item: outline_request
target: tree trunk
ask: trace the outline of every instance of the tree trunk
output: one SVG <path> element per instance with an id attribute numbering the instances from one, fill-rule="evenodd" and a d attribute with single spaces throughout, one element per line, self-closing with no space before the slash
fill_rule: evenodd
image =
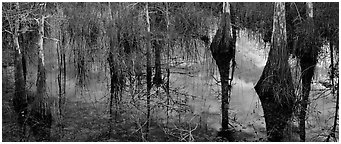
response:
<path id="1" fill-rule="evenodd" d="M 25 79 L 23 73 L 23 65 L 22 61 L 23 57 L 20 47 L 19 42 L 19 37 L 18 39 L 19 33 L 18 34 L 19 26 L 19 19 L 16 19 L 14 23 L 14 32 L 12 36 L 13 38 L 15 54 L 14 56 L 15 76 L 15 90 L 13 99 L 13 103 L 14 109 L 17 115 L 17 121 L 19 125 L 21 128 L 21 135 L 23 138 L 25 131 L 25 120 L 27 116 L 27 100 L 25 82 L 26 84 Z M 19 10 L 19 3 L 16 3 L 16 9 Z"/>
<path id="2" fill-rule="evenodd" d="M 58 78 L 57 76 L 58 84 L 59 95 L 58 98 L 58 109 L 59 121 L 60 123 L 63 119 L 63 106 L 65 102 L 66 92 L 66 69 L 65 52 L 67 41 L 66 34 L 62 31 L 64 31 L 62 26 L 60 24 L 61 31 L 59 31 L 59 39 L 62 40 L 58 42 L 57 50 L 58 60 Z M 61 138 L 63 137 L 63 129 L 62 125 L 60 125 L 58 126 L 59 134 L 58 133 L 60 139 Z M 57 9 L 59 9 L 59 4 L 58 7 Z"/>
<path id="3" fill-rule="evenodd" d="M 118 113 L 117 114 L 118 106 L 118 98 L 119 84 L 119 80 L 118 67 L 114 64 L 116 63 L 113 52 L 112 50 L 109 54 L 108 60 L 110 73 L 110 81 L 111 85 L 110 90 L 110 105 L 109 109 L 110 117 L 110 121 L 112 121 L 115 117 L 115 121 L 117 121 Z M 112 41 L 111 44 L 111 49 L 113 49 L 114 45 Z M 113 110 L 114 108 L 114 103 L 115 105 L 115 111 Z"/>
<path id="4" fill-rule="evenodd" d="M 155 85 L 157 86 L 155 87 L 160 87 L 162 83 L 162 79 L 161 62 L 161 49 L 162 47 L 159 40 L 155 40 L 153 41 L 153 45 L 155 52 L 155 73 L 154 80 L 153 80 Z"/>
<path id="5" fill-rule="evenodd" d="M 305 124 L 306 112 L 308 103 L 309 95 L 311 87 L 311 83 L 317 61 L 317 55 L 318 57 L 317 49 L 318 49 L 314 44 L 314 31 L 313 10 L 313 6 L 312 2 L 308 2 L 307 4 L 307 8 L 306 12 L 307 16 L 307 28 L 309 28 L 309 30 L 304 37 L 308 38 L 310 38 L 305 41 L 306 42 L 305 47 L 301 47 L 303 48 L 300 58 L 300 62 L 302 78 L 302 85 L 301 108 L 299 116 L 299 122 L 300 138 L 303 143 L 305 140 Z"/>
<path id="6" fill-rule="evenodd" d="M 222 112 L 222 127 L 221 134 L 225 137 L 229 138 L 230 134 L 228 132 L 228 128 L 229 122 L 228 117 L 229 101 L 231 89 L 231 83 L 233 75 L 230 78 L 230 70 L 231 60 L 233 60 L 235 53 L 235 36 L 231 35 L 231 21 L 230 8 L 229 3 L 224 3 L 221 23 L 215 36 L 210 46 L 210 49 L 218 67 L 220 75 L 221 80 L 222 96 L 221 100 L 222 100 L 221 106 Z M 232 66 L 233 68 L 233 63 Z"/>
<path id="7" fill-rule="evenodd" d="M 114 77 L 116 76 L 115 71 L 114 58 L 113 53 L 115 53 L 115 46 L 117 38 L 116 39 L 117 34 L 116 31 L 112 31 L 109 35 L 110 40 L 109 45 L 110 45 L 109 54 L 107 59 L 109 64 L 110 82 L 110 91 L 109 108 L 109 138 L 110 138 L 112 130 L 112 124 L 111 124 L 114 118 L 113 109 L 114 100 L 115 94 L 114 96 L 115 90 L 115 79 Z M 108 3 L 109 11 L 109 18 L 111 22 L 113 19 L 110 2 Z M 112 29 L 114 29 L 117 27 L 113 26 Z"/>
<path id="8" fill-rule="evenodd" d="M 281 141 L 283 138 L 283 132 L 287 124 L 287 122 L 291 117 L 293 112 L 293 108 L 295 99 L 292 78 L 288 62 L 289 55 L 286 46 L 286 36 L 285 7 L 284 3 L 277 3 L 276 1 L 274 8 L 273 28 L 272 43 L 267 62 L 265 67 L 259 80 L 254 88 L 260 99 L 263 108 L 266 125 L 268 140 L 271 141 Z"/>
<path id="9" fill-rule="evenodd" d="M 77 49 L 77 71 L 78 81 L 77 85 L 82 86 L 80 87 L 84 87 L 86 83 L 85 81 L 86 79 L 86 74 L 85 59 L 84 54 L 86 54 L 82 51 L 85 51 L 81 48 Z"/>
<path id="10" fill-rule="evenodd" d="M 146 3 L 145 11 L 146 17 L 147 27 L 146 46 L 147 51 L 146 55 L 147 63 L 147 78 L 146 76 L 147 84 L 147 122 L 146 135 L 146 139 L 148 139 L 150 124 L 150 91 L 152 87 L 152 80 L 151 82 L 152 76 L 151 59 L 151 40 L 150 29 L 149 12 L 148 7 L 148 3 Z"/>
<path id="11" fill-rule="evenodd" d="M 167 75 L 166 91 L 167 99 L 167 108 L 166 106 L 167 116 L 166 125 L 168 125 L 169 117 L 169 109 L 170 93 L 169 87 L 170 79 L 170 43 L 169 38 L 170 40 L 169 35 L 169 16 L 168 9 L 169 11 L 168 4 L 166 1 L 166 16 L 167 26 L 166 24 L 167 30 L 167 38 L 166 42 L 167 48 L 166 46 L 167 50 L 167 69 L 166 67 Z"/>
<path id="12" fill-rule="evenodd" d="M 37 141 L 49 141 L 50 139 L 50 131 L 52 123 L 52 118 L 51 111 L 49 107 L 47 102 L 46 87 L 46 73 L 44 55 L 44 49 L 43 45 L 44 41 L 43 39 L 44 35 L 44 27 L 45 17 L 42 15 L 40 19 L 38 31 L 39 31 L 38 44 L 38 61 L 37 86 L 37 94 L 35 99 L 33 103 L 32 116 L 31 125 L 33 133 Z"/>
<path id="13" fill-rule="evenodd" d="M 23 50 L 22 57 L 22 66 L 23 74 L 24 82 L 25 84 L 23 85 L 26 85 L 27 79 L 27 64 L 25 50 Z"/>
<path id="14" fill-rule="evenodd" d="M 335 88 L 339 88 L 336 86 L 338 83 L 335 85 L 334 81 L 335 71 L 336 69 L 334 63 L 334 44 L 332 40 L 330 38 L 329 42 L 330 46 L 330 51 L 331 67 L 331 72 L 330 76 L 332 87 L 332 95 L 334 98 L 335 92 Z M 333 127 L 330 134 L 328 136 L 326 140 L 326 142 L 330 142 L 329 141 L 331 137 L 337 140 L 336 137 L 336 128 L 338 124 L 337 125 L 338 117 L 339 101 L 339 90 L 337 90 L 336 102 L 335 113 L 334 118 Z"/>

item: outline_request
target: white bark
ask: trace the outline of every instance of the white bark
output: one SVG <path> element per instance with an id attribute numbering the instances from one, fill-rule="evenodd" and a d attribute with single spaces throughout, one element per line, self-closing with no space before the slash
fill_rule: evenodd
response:
<path id="1" fill-rule="evenodd" d="M 280 42 L 286 43 L 287 39 L 286 30 L 286 24 L 282 22 L 285 22 L 285 3 L 283 2 L 276 2 L 274 8 L 274 13 L 275 13 L 273 17 L 273 26 L 272 39 L 272 43 L 275 45 L 279 44 L 280 46 Z M 281 40 L 282 39 L 284 40 Z"/>
<path id="2" fill-rule="evenodd" d="M 310 2 L 305 3 L 307 4 L 307 10 L 308 16 L 309 18 L 313 18 L 313 4 L 314 3 Z"/>
<path id="3" fill-rule="evenodd" d="M 230 14 L 230 10 L 229 3 L 227 2 L 223 2 L 223 13 L 227 13 Z"/>
<path id="4" fill-rule="evenodd" d="M 43 43 L 44 39 L 43 41 L 44 35 L 44 24 L 45 18 L 46 17 L 42 16 L 39 24 L 39 30 L 38 28 L 39 33 L 38 44 L 39 48 L 38 50 L 39 58 L 41 58 L 42 64 L 42 66 L 45 66 L 44 59 L 44 50 Z"/>
<path id="5" fill-rule="evenodd" d="M 18 51 L 19 55 L 21 54 L 19 42 L 18 38 L 19 36 L 19 32 L 18 34 L 19 28 L 19 20 L 18 18 L 15 20 L 14 27 L 15 25 L 14 29 L 13 38 L 14 42 L 15 50 Z M 16 9 L 19 10 L 19 4 L 17 1 L 16 5 Z"/>

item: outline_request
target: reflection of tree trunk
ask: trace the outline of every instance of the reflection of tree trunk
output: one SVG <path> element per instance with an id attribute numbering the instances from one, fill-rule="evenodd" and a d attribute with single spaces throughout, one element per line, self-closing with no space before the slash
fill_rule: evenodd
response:
<path id="1" fill-rule="evenodd" d="M 50 109 L 47 103 L 46 86 L 46 73 L 44 55 L 43 41 L 44 33 L 44 24 L 45 18 L 42 16 L 40 20 L 39 27 L 38 49 L 38 61 L 37 86 L 37 94 L 35 99 L 33 103 L 32 116 L 33 120 L 29 121 L 33 123 L 31 125 L 33 133 L 36 138 L 37 141 L 50 140 L 50 132 L 52 121 L 52 117 Z"/>
<path id="2" fill-rule="evenodd" d="M 230 8 L 229 3 L 224 3 L 224 10 L 222 16 L 222 20 L 219 28 L 214 38 L 210 47 L 213 57 L 215 60 L 218 67 L 221 79 L 222 93 L 222 102 L 221 106 L 222 110 L 222 132 L 225 132 L 223 135 L 230 135 L 226 132 L 228 132 L 228 128 L 229 122 L 228 118 L 229 100 L 231 89 L 231 85 L 232 77 L 234 76 L 230 76 L 230 70 L 231 60 L 233 60 L 235 52 L 235 30 L 232 36 L 231 33 L 231 27 Z M 233 63 L 232 66 L 233 68 Z"/>
<path id="3" fill-rule="evenodd" d="M 307 19 L 307 27 L 309 30 L 304 37 L 305 37 L 306 41 L 305 39 L 306 44 L 302 48 L 300 55 L 300 62 L 302 78 L 302 93 L 301 108 L 299 116 L 299 121 L 300 137 L 301 141 L 305 141 L 305 123 L 306 113 L 311 85 L 312 78 L 314 74 L 314 70 L 317 62 L 317 55 L 318 57 L 317 49 L 318 49 L 314 44 L 314 33 L 313 12 L 313 6 L 312 2 L 308 2 L 307 4 L 307 8 L 306 13 L 308 18 Z"/>
<path id="4" fill-rule="evenodd" d="M 150 29 L 149 12 L 148 7 L 148 3 L 146 3 L 145 11 L 146 13 L 147 31 L 146 41 L 147 45 L 146 46 L 147 52 L 146 56 L 147 60 L 147 78 L 146 76 L 147 84 L 147 122 L 146 135 L 146 139 L 148 139 L 149 130 L 150 124 L 150 91 L 152 87 L 152 83 L 151 79 L 152 75 L 151 62 L 151 40 Z"/>
<path id="5" fill-rule="evenodd" d="M 15 54 L 14 57 L 15 77 L 15 91 L 13 99 L 13 103 L 14 109 L 17 114 L 17 118 L 19 125 L 23 128 L 22 131 L 22 135 L 25 131 L 25 126 L 24 122 L 27 115 L 27 99 L 25 87 L 25 79 L 23 73 L 23 57 L 22 53 L 20 49 L 18 34 L 19 26 L 19 19 L 16 19 L 14 25 L 15 25 L 14 29 L 13 38 Z M 16 3 L 16 9 L 19 10 L 19 3 Z"/>
<path id="6" fill-rule="evenodd" d="M 283 138 L 283 132 L 287 124 L 287 122 L 291 117 L 293 112 L 294 98 L 295 100 L 294 93 L 293 84 L 291 74 L 289 67 L 288 60 L 289 56 L 286 47 L 286 38 L 285 11 L 285 7 L 284 3 L 275 3 L 274 11 L 272 43 L 271 48 L 269 54 L 268 60 L 261 76 L 255 87 L 255 89 L 261 101 L 264 113 L 268 138 L 269 141 L 281 141 Z"/>

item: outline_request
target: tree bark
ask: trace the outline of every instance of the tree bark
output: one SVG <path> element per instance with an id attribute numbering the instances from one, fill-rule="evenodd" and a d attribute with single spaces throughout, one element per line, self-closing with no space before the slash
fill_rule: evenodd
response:
<path id="1" fill-rule="evenodd" d="M 58 25 L 61 30 L 58 32 L 60 41 L 59 41 L 57 46 L 58 70 L 58 74 L 57 78 L 58 82 L 58 92 L 59 90 L 58 97 L 58 113 L 59 121 L 60 123 L 63 119 L 63 106 L 65 102 L 66 94 L 66 67 L 65 54 L 66 46 L 68 42 L 67 41 L 65 30 L 62 25 L 63 24 L 60 24 Z M 62 125 L 58 125 L 59 138 L 62 138 L 63 136 L 63 129 Z M 57 3 L 57 9 L 60 9 L 60 7 Z M 58 15 L 63 15 L 62 13 L 58 13 Z"/>
<path id="2" fill-rule="evenodd" d="M 146 47 L 147 51 L 146 55 L 147 63 L 147 74 L 146 78 L 147 82 L 147 122 L 146 135 L 146 139 L 148 139 L 150 124 L 150 110 L 151 112 L 150 105 L 150 91 L 152 87 L 152 76 L 151 59 L 151 43 L 150 26 L 150 20 L 149 22 L 150 17 L 149 16 L 148 4 L 147 2 L 145 6 L 146 22 L 147 23 L 146 30 L 147 30 L 146 37 Z"/>
<path id="3" fill-rule="evenodd" d="M 311 89 L 311 84 L 312 78 L 314 74 L 315 67 L 317 63 L 317 55 L 318 57 L 317 49 L 318 49 L 314 43 L 314 31 L 313 10 L 313 6 L 312 2 L 307 2 L 306 12 L 307 18 L 307 27 L 308 29 L 305 36 L 303 37 L 308 38 L 303 42 L 306 42 L 305 47 L 302 47 L 303 50 L 302 50 L 300 58 L 300 62 L 302 78 L 302 85 L 301 108 L 299 116 L 299 122 L 300 138 L 303 143 L 305 140 L 305 126 L 306 112 L 309 98 L 309 94 Z"/>
<path id="4" fill-rule="evenodd" d="M 110 41 L 109 44 L 110 48 L 109 49 L 109 54 L 107 59 L 109 64 L 110 82 L 110 90 L 109 107 L 109 139 L 112 131 L 112 124 L 111 124 L 114 118 L 113 113 L 113 108 L 115 93 L 115 72 L 114 68 L 115 68 L 114 62 L 114 58 L 113 54 L 115 49 L 115 40 L 117 39 L 116 36 L 117 36 L 116 31 L 111 31 L 109 34 Z M 112 21 L 113 19 L 110 2 L 108 3 L 109 11 L 109 20 Z M 116 26 L 112 26 L 112 29 L 116 28 L 114 27 Z"/>
<path id="5" fill-rule="evenodd" d="M 26 85 L 25 79 L 23 73 L 23 56 L 20 48 L 19 41 L 19 32 L 18 34 L 19 28 L 19 23 L 20 25 L 19 19 L 16 19 L 14 23 L 14 31 L 12 36 L 13 40 L 15 53 L 14 57 L 15 75 L 15 90 L 13 99 L 13 103 L 14 109 L 17 115 L 17 121 L 19 125 L 21 128 L 21 134 L 22 138 L 23 138 L 25 131 L 25 120 L 27 116 L 27 101 L 26 88 L 25 83 Z M 15 5 L 16 10 L 19 10 L 20 6 L 19 7 L 19 3 L 16 3 L 16 7 Z"/>
<path id="6" fill-rule="evenodd" d="M 166 1 L 166 18 L 167 26 L 166 24 L 167 32 L 167 37 L 166 42 L 167 48 L 166 46 L 167 50 L 167 68 L 166 66 L 167 76 L 166 89 L 167 101 L 167 105 L 166 109 L 167 113 L 166 123 L 168 126 L 169 116 L 169 109 L 170 93 L 169 87 L 170 79 L 170 43 L 169 38 L 170 40 L 169 34 L 170 30 L 169 32 L 169 16 L 168 9 L 169 11 L 168 4 Z"/>
<path id="7" fill-rule="evenodd" d="M 229 3 L 223 3 L 223 11 L 220 25 L 216 34 L 213 39 L 212 44 L 211 42 L 210 48 L 212 55 L 215 60 L 219 70 L 221 81 L 222 94 L 221 98 L 222 102 L 221 104 L 222 114 L 222 126 L 221 135 L 228 138 L 229 139 L 231 138 L 229 133 L 228 132 L 229 118 L 228 120 L 229 101 L 231 89 L 231 83 L 233 75 L 230 78 L 230 66 L 235 54 L 235 33 L 230 34 L 232 29 L 231 24 L 231 16 Z M 235 64 L 232 64 L 232 69 L 234 65 Z"/>
<path id="8" fill-rule="evenodd" d="M 334 60 L 334 44 L 332 40 L 330 40 L 329 44 L 330 51 L 331 67 L 331 72 L 330 76 L 332 87 L 332 94 L 333 98 L 335 94 L 335 88 L 339 88 L 336 86 L 335 87 L 334 79 L 335 73 Z M 336 141 L 336 135 L 335 137 L 336 132 L 336 128 L 338 124 L 337 121 L 338 121 L 338 117 L 339 101 L 339 90 L 337 90 L 336 102 L 335 113 L 334 118 L 333 127 L 330 134 L 328 136 L 326 140 L 326 142 L 330 142 L 329 141 L 331 137 L 335 139 Z"/>
<path id="9" fill-rule="evenodd" d="M 287 124 L 287 122 L 291 117 L 293 112 L 293 108 L 295 99 L 292 78 L 288 62 L 289 55 L 286 46 L 286 32 L 285 11 L 285 7 L 284 3 L 277 3 L 276 1 L 274 8 L 273 28 L 272 43 L 267 62 L 265 67 L 259 80 L 254 88 L 260 99 L 263 108 L 266 125 L 268 140 L 271 141 L 281 141 L 283 138 L 283 132 Z"/>
<path id="10" fill-rule="evenodd" d="M 51 111 L 49 107 L 47 102 L 46 87 L 46 75 L 44 51 L 43 42 L 44 44 L 44 26 L 45 18 L 42 13 L 40 20 L 38 31 L 39 31 L 38 42 L 38 61 L 37 86 L 37 94 L 35 99 L 33 103 L 33 108 L 31 112 L 32 118 L 30 126 L 32 127 L 33 134 L 35 137 L 37 141 L 49 141 L 50 139 L 50 131 L 52 123 L 52 118 Z"/>

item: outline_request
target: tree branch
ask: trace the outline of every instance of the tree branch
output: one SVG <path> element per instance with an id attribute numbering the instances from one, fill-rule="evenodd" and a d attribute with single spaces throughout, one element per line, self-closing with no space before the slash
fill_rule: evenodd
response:
<path id="1" fill-rule="evenodd" d="M 7 32 L 12 35 L 13 35 L 13 33 L 5 29 L 2 30 L 6 32 Z"/>

